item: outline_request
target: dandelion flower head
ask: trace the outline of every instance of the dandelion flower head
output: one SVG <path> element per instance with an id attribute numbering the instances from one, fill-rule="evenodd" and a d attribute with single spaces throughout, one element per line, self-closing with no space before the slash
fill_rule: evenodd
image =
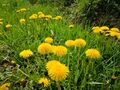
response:
<path id="1" fill-rule="evenodd" d="M 52 16 L 50 15 L 45 15 L 44 17 L 47 19 L 52 19 Z"/>
<path id="2" fill-rule="evenodd" d="M 0 18 L 0 22 L 4 21 L 2 20 L 4 19 Z"/>
<path id="3" fill-rule="evenodd" d="M 0 25 L 3 25 L 3 23 L 4 22 L 0 21 Z"/>
<path id="4" fill-rule="evenodd" d="M 62 20 L 62 16 L 57 16 L 52 19 L 58 20 Z"/>
<path id="5" fill-rule="evenodd" d="M 49 65 L 50 67 L 49 66 L 48 72 L 48 74 L 52 80 L 59 81 L 66 79 L 69 73 L 69 71 L 68 67 L 63 64 L 59 63 L 54 61 L 54 64 L 52 61 L 53 66 L 52 64 L 51 67 L 50 64 L 47 63 L 49 63 L 51 62 L 46 63 Z"/>
<path id="6" fill-rule="evenodd" d="M 52 68 L 54 64 L 55 65 L 61 64 L 60 63 L 60 62 L 56 60 L 50 60 L 52 61 L 48 61 L 48 63 L 46 65 L 46 69 L 48 70 Z"/>
<path id="7" fill-rule="evenodd" d="M 11 24 L 7 24 L 6 27 L 8 29 L 12 27 L 12 25 Z"/>
<path id="8" fill-rule="evenodd" d="M 85 40 L 80 38 L 81 39 L 76 39 L 75 42 L 75 46 L 80 47 L 84 47 L 86 45 L 86 41 Z"/>
<path id="9" fill-rule="evenodd" d="M 69 47 L 76 45 L 75 44 L 74 40 L 67 40 L 65 43 L 66 46 Z"/>
<path id="10" fill-rule="evenodd" d="M 53 49 L 54 54 L 61 57 L 61 56 L 65 56 L 67 53 L 67 48 L 61 45 L 59 46 L 54 47 L 54 51 Z"/>
<path id="11" fill-rule="evenodd" d="M 115 31 L 109 31 L 109 35 L 113 37 L 116 36 L 120 35 L 119 34 L 119 32 Z"/>
<path id="12" fill-rule="evenodd" d="M 92 29 L 94 33 L 100 33 L 101 31 L 100 27 L 96 26 L 97 27 L 93 27 Z"/>
<path id="13" fill-rule="evenodd" d="M 44 55 L 45 54 L 51 53 L 52 51 L 52 46 L 48 43 L 43 43 L 39 45 L 38 50 L 39 53 Z"/>
<path id="14" fill-rule="evenodd" d="M 29 48 L 28 50 L 24 50 L 21 52 L 20 52 L 19 56 L 25 59 L 26 59 L 33 55 L 33 53 Z"/>
<path id="15" fill-rule="evenodd" d="M 86 57 L 91 58 L 100 58 L 101 56 L 100 52 L 98 50 L 94 49 L 89 49 L 85 52 L 86 56 Z"/>
<path id="16" fill-rule="evenodd" d="M 42 79 L 41 77 L 38 81 L 39 84 L 43 84 L 44 87 L 48 87 L 50 84 L 50 80 L 44 77 Z"/>
<path id="17" fill-rule="evenodd" d="M 38 18 L 38 15 L 36 14 L 32 14 L 29 18 L 30 20 L 34 20 Z"/>
<path id="18" fill-rule="evenodd" d="M 103 31 L 105 31 L 109 30 L 109 27 L 105 26 L 103 26 L 99 28 Z"/>
<path id="19" fill-rule="evenodd" d="M 93 30 L 101 28 L 98 26 L 96 26 L 91 29 Z"/>
<path id="20" fill-rule="evenodd" d="M 112 28 L 109 30 L 119 32 L 119 29 L 117 28 Z"/>
<path id="21" fill-rule="evenodd" d="M 27 11 L 27 9 L 25 8 L 20 8 L 22 9 L 18 9 L 16 12 L 18 13 Z"/>
<path id="22" fill-rule="evenodd" d="M 51 37 L 47 37 L 46 39 L 45 37 L 45 42 L 48 43 L 53 43 L 53 39 Z"/>
<path id="23" fill-rule="evenodd" d="M 0 90 L 9 90 L 10 83 L 6 83 L 0 86 Z"/>
<path id="24" fill-rule="evenodd" d="M 25 24 L 25 19 L 21 18 L 23 19 L 19 19 L 21 20 L 19 21 L 21 24 Z"/>

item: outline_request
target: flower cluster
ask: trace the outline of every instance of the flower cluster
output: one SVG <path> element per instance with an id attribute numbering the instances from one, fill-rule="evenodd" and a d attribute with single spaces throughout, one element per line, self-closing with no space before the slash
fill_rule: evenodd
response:
<path id="1" fill-rule="evenodd" d="M 118 40 L 120 40 L 120 32 L 118 28 L 112 27 L 114 28 L 110 28 L 106 26 L 99 27 L 97 26 L 95 27 L 92 28 L 92 29 L 94 33 L 100 33 L 106 36 L 117 37 Z"/>
<path id="2" fill-rule="evenodd" d="M 61 45 L 55 46 L 56 45 L 51 45 L 52 42 L 53 44 L 53 39 L 50 37 L 46 37 L 48 38 L 45 38 L 44 42 L 46 43 L 41 43 L 38 47 L 38 51 L 39 53 L 44 55 L 47 54 L 52 53 L 56 55 L 62 57 L 60 56 L 65 56 L 67 53 L 67 48 Z"/>
<path id="3" fill-rule="evenodd" d="M 33 75 L 31 74 L 35 72 L 32 70 L 38 71 L 35 75 L 36 78 L 39 73 L 44 76 L 47 74 L 43 75 L 46 67 L 46 69 L 48 73 L 48 76 L 47 77 L 43 77 L 38 80 L 38 84 L 42 84 L 45 88 L 49 86 L 50 84 L 50 79 L 55 81 L 58 83 L 55 85 L 59 84 L 60 81 L 65 80 L 68 76 L 70 71 L 69 72 L 69 67 L 57 60 L 51 60 L 51 59 L 58 58 L 59 58 L 68 64 L 68 66 L 69 66 L 73 65 L 70 70 L 80 69 L 79 68 L 81 67 L 78 66 L 82 65 L 81 71 L 86 71 L 83 73 L 88 74 L 85 72 L 88 72 L 87 68 L 88 67 L 84 68 L 87 64 L 86 61 L 84 65 L 84 62 L 80 63 L 81 58 L 83 59 L 87 59 L 82 56 L 84 56 L 90 59 L 98 59 L 101 57 L 101 53 L 96 49 L 95 48 L 91 48 L 83 52 L 84 48 L 82 47 L 85 47 L 87 43 L 85 39 L 79 38 L 77 38 L 71 36 L 78 32 L 71 32 L 74 33 L 68 36 L 69 37 L 74 38 L 76 38 L 74 40 L 70 39 L 69 39 L 64 42 L 64 45 L 61 44 L 61 41 L 63 44 L 64 38 L 65 40 L 67 36 L 60 40 L 60 42 L 58 38 L 59 38 L 63 37 L 58 35 L 67 35 L 67 31 L 60 33 L 62 31 L 57 31 L 53 32 L 54 29 L 62 30 L 62 29 L 64 23 L 62 21 L 61 23 L 57 25 L 55 21 L 59 21 L 63 19 L 63 17 L 58 15 L 59 16 L 53 16 L 49 14 L 46 14 L 42 12 L 33 13 L 28 16 L 30 17 L 26 17 L 29 15 L 23 15 L 27 13 L 21 13 L 22 12 L 26 12 L 27 10 L 26 8 L 22 8 L 18 10 L 17 9 L 17 14 L 19 13 L 21 14 L 14 19 L 19 22 L 20 26 L 19 28 L 15 22 L 14 25 L 14 29 L 11 24 L 10 25 L 8 20 L 8 24 L 3 26 L 5 26 L 6 31 L 10 29 L 11 27 L 13 28 L 12 33 L 12 35 L 9 32 L 3 35 L 10 34 L 7 38 L 9 38 L 10 35 L 10 39 L 6 40 L 8 41 L 9 40 L 15 42 L 17 41 L 15 40 L 20 40 L 20 43 L 15 43 L 15 45 L 18 44 L 23 43 L 21 42 L 24 38 L 28 38 L 25 40 L 29 40 L 31 41 L 27 41 L 27 46 L 32 47 L 33 51 L 36 45 L 39 41 L 41 42 L 42 40 L 44 41 L 41 43 L 39 44 L 34 54 L 35 55 L 36 53 L 36 57 L 30 59 L 34 59 L 34 61 L 30 63 L 25 63 L 25 66 L 26 68 L 26 64 L 29 64 L 26 69 L 23 64 L 22 67 L 24 68 L 19 67 L 17 69 L 24 75 L 29 78 L 29 75 Z M 107 36 L 114 36 L 120 39 L 120 32 L 118 28 L 110 28 L 106 26 L 98 27 L 98 26 L 92 28 L 94 33 L 99 33 L 103 34 Z M 33 52 L 28 48 L 27 50 L 24 50 L 19 53 L 19 57 L 23 58 L 23 60 L 29 60 L 27 59 L 33 56 Z M 10 89 L 8 87 L 10 86 L 9 83 L 6 83 L 0 86 L 0 90 L 6 90 Z M 73 26 L 75 25 L 71 23 L 67 28 L 68 29 L 75 27 Z M 18 65 L 17 62 L 14 62 L 13 59 L 10 63 L 11 65 L 15 64 Z M 72 75 L 75 76 L 75 83 L 78 78 L 79 75 Z M 0 19 L 0 25 L 4 24 L 3 23 L 3 19 Z M 13 41 L 11 36 L 14 35 L 15 34 L 19 34 L 17 37 L 17 35 L 13 37 Z M 71 52 L 70 50 L 68 54 L 68 48 L 66 47 L 72 47 L 74 48 L 70 48 Z M 79 74 L 78 70 L 76 71 L 73 71 L 73 73 L 75 72 L 75 74 Z M 47 35 L 52 37 L 47 37 L 43 40 L 43 36 L 44 37 Z M 54 43 L 55 42 L 54 38 L 57 39 L 58 42 Z M 24 79 L 19 82 L 23 82 L 26 80 Z M 74 78 L 73 76 L 72 78 L 69 79 L 73 80 Z M 81 82 L 81 86 L 83 84 L 85 83 Z M 39 62 L 40 59 L 42 59 L 43 60 Z M 28 70 L 32 68 L 34 69 L 30 70 Z M 46 65 L 41 65 L 41 64 L 45 64 Z M 40 37 L 41 39 L 41 41 L 39 39 Z M 65 58 L 62 56 L 66 56 Z M 26 70 L 25 71 L 21 71 L 24 70 L 24 69 Z M 31 71 L 29 72 L 25 72 L 27 71 Z M 34 65 L 35 63 L 35 66 L 31 66 Z M 30 23 L 28 22 L 29 20 L 30 22 Z M 66 21 L 65 24 L 67 24 Z M 25 41 L 22 42 L 25 43 Z M 16 45 L 15 49 L 17 47 Z M 37 55 L 40 54 L 40 56 Z M 38 88 L 41 89 L 41 88 L 42 87 Z M 30 13 L 32 12 L 27 12 Z M 63 28 L 64 29 L 66 29 L 66 28 Z M 23 30 L 26 29 L 25 31 Z M 50 61 L 47 60 L 49 60 L 50 58 Z M 25 62 L 21 63 L 22 64 Z M 62 89 L 57 89 L 60 90 Z M 36 52 L 37 50 L 37 54 Z M 75 68 L 74 66 L 75 64 Z"/>
<path id="4" fill-rule="evenodd" d="M 62 16 L 57 16 L 52 19 L 58 20 L 62 20 Z"/>
<path id="5" fill-rule="evenodd" d="M 65 43 L 66 46 L 68 47 L 75 46 L 80 47 L 84 47 L 86 45 L 86 41 L 84 39 L 78 38 L 80 39 L 72 40 L 67 40 Z"/>
<path id="6" fill-rule="evenodd" d="M 55 46 L 48 43 L 41 43 L 38 47 L 38 52 L 41 54 L 45 55 L 46 54 L 53 53 L 58 56 L 65 56 L 67 53 L 67 48 L 61 45 L 59 46 Z"/>
<path id="7" fill-rule="evenodd" d="M 49 20 L 53 19 L 56 20 L 62 20 L 62 16 L 56 16 L 54 17 L 50 15 L 46 15 L 42 12 L 38 12 L 36 15 L 35 13 L 30 16 L 29 19 L 32 20 L 38 19 Z"/>
<path id="8" fill-rule="evenodd" d="M 18 13 L 22 12 L 26 12 L 28 10 L 26 8 L 22 8 L 16 11 Z"/>

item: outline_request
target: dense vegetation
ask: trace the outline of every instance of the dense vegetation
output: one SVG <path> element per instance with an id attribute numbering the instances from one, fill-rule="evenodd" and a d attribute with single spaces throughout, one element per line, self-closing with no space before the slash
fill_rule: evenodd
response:
<path id="1" fill-rule="evenodd" d="M 92 25 L 108 25 L 112 27 L 115 26 L 113 27 L 117 26 L 116 27 L 118 26 L 119 28 L 120 24 L 119 26 L 120 20 L 120 1 L 118 0 L 60 0 L 59 2 L 59 4 L 60 2 L 63 7 L 63 11 L 64 9 L 66 13 L 64 13 L 70 15 L 70 17 L 74 23 L 78 22 L 80 23 L 82 22 L 84 24 L 88 24 L 88 23 Z"/>
<path id="2" fill-rule="evenodd" d="M 99 5 L 101 6 L 103 0 L 93 0 L 92 4 L 96 2 L 96 7 L 90 7 L 91 12 L 84 12 L 89 9 L 87 8 L 89 0 L 48 0 L 35 0 L 34 2 L 30 2 L 33 0 L 5 0 L 0 2 L 0 12 L 1 10 L 0 19 L 0 79 L 0 90 L 61 90 L 119 90 L 120 88 L 120 43 L 120 33 L 119 29 L 118 24 L 113 25 L 109 24 L 109 21 L 103 21 L 104 18 L 97 22 L 96 21 L 97 16 L 91 17 L 91 15 L 95 14 L 96 10 L 100 10 L 101 13 L 98 13 L 100 19 L 103 12 L 104 13 L 103 9 L 100 9 Z M 113 15 L 112 18 L 120 18 L 118 13 L 116 10 L 115 17 Z M 111 0 L 108 5 L 112 8 L 111 3 L 119 1 L 115 0 Z M 94 26 L 93 27 L 94 23 L 100 26 Z M 115 11 L 111 9 L 112 13 L 114 13 Z M 83 19 L 81 19 L 81 15 L 83 15 Z M 105 2 L 103 6 L 106 6 Z M 82 14 L 85 13 L 85 16 Z M 109 16 L 109 12 L 107 15 Z M 52 63 L 49 62 L 52 61 Z"/>

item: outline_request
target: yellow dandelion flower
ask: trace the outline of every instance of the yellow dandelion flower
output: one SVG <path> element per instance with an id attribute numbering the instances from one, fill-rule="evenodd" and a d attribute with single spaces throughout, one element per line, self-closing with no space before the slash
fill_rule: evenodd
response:
<path id="1" fill-rule="evenodd" d="M 96 26 L 91 29 L 93 30 L 101 28 L 98 26 Z"/>
<path id="2" fill-rule="evenodd" d="M 101 56 L 99 51 L 95 49 L 89 49 L 85 52 L 86 56 L 86 57 L 91 58 L 100 58 Z"/>
<path id="3" fill-rule="evenodd" d="M 80 47 L 84 47 L 86 45 L 86 41 L 83 39 L 76 39 L 75 42 L 75 46 Z"/>
<path id="4" fill-rule="evenodd" d="M 55 50 L 57 46 L 53 45 L 52 46 L 52 53 L 55 53 Z"/>
<path id="5" fill-rule="evenodd" d="M 27 9 L 26 8 L 22 8 L 16 11 L 18 13 L 27 11 Z"/>
<path id="6" fill-rule="evenodd" d="M 105 26 L 103 26 L 99 28 L 103 31 L 105 31 L 109 30 L 109 27 Z"/>
<path id="7" fill-rule="evenodd" d="M 68 28 L 73 28 L 75 26 L 72 24 L 68 26 L 70 27 Z"/>
<path id="8" fill-rule="evenodd" d="M 42 79 L 41 77 L 38 81 L 39 84 L 43 84 L 45 86 L 43 87 L 48 87 L 50 84 L 50 80 L 44 77 Z"/>
<path id="9" fill-rule="evenodd" d="M 52 19 L 58 20 L 62 20 L 62 16 L 57 16 Z"/>
<path id="10" fill-rule="evenodd" d="M 11 24 L 7 24 L 5 27 L 7 28 L 5 29 L 8 29 L 12 27 L 12 25 Z"/>
<path id="11" fill-rule="evenodd" d="M 18 13 L 21 12 L 20 8 L 19 10 L 15 11 Z"/>
<path id="12" fill-rule="evenodd" d="M 52 80 L 59 81 L 66 79 L 69 73 L 69 71 L 68 67 L 63 64 L 56 62 L 58 63 L 54 62 L 53 65 L 52 64 L 48 70 L 48 74 Z"/>
<path id="13" fill-rule="evenodd" d="M 25 59 L 26 59 L 33 55 L 33 53 L 29 48 L 28 50 L 24 50 L 21 52 L 20 52 L 19 56 Z"/>
<path id="14" fill-rule="evenodd" d="M 39 45 L 38 50 L 39 53 L 44 55 L 45 54 L 51 53 L 52 51 L 52 46 L 48 43 L 43 43 Z"/>
<path id="15" fill-rule="evenodd" d="M 50 60 L 52 61 L 48 61 L 46 65 L 46 69 L 48 70 L 52 68 L 54 66 L 52 65 L 60 64 L 60 62 L 56 60 Z"/>
<path id="16" fill-rule="evenodd" d="M 38 17 L 40 19 L 45 17 L 45 15 L 43 14 L 39 14 Z"/>
<path id="17" fill-rule="evenodd" d="M 0 21 L 0 25 L 3 25 L 3 23 L 4 22 Z"/>
<path id="18" fill-rule="evenodd" d="M 45 15 L 45 18 L 52 19 L 52 16 L 50 15 Z"/>
<path id="19" fill-rule="evenodd" d="M 48 43 L 53 43 L 53 39 L 51 37 L 47 37 L 46 39 L 45 37 L 45 42 Z"/>
<path id="20" fill-rule="evenodd" d="M 9 90 L 10 83 L 6 83 L 0 86 L 0 90 Z"/>
<path id="21" fill-rule="evenodd" d="M 110 36 L 115 37 L 113 36 L 118 36 L 119 34 L 119 33 L 115 31 L 111 31 L 109 32 Z"/>
<path id="22" fill-rule="evenodd" d="M 4 21 L 2 20 L 4 19 L 0 18 L 0 22 Z"/>
<path id="23" fill-rule="evenodd" d="M 38 18 L 38 15 L 36 14 L 32 14 L 29 18 L 30 20 L 34 20 Z"/>
<path id="24" fill-rule="evenodd" d="M 24 12 L 28 9 L 24 8 L 19 9 L 22 11 L 20 12 Z"/>
<path id="25" fill-rule="evenodd" d="M 25 24 L 26 20 L 25 22 L 25 19 L 20 19 L 20 21 L 19 21 L 21 24 Z"/>
<path id="26" fill-rule="evenodd" d="M 120 40 L 120 35 L 119 36 L 118 34 L 117 39 Z"/>
<path id="27" fill-rule="evenodd" d="M 38 12 L 38 15 L 45 14 L 42 12 Z"/>
<path id="28" fill-rule="evenodd" d="M 114 31 L 120 32 L 119 31 L 119 29 L 117 28 L 112 28 L 109 30 Z"/>
<path id="29" fill-rule="evenodd" d="M 120 32 L 117 32 L 116 37 L 120 36 Z"/>
<path id="30" fill-rule="evenodd" d="M 94 26 L 95 29 L 93 29 L 94 34 L 95 33 L 100 33 L 101 31 L 100 27 L 96 27 L 96 29 Z"/>
<path id="31" fill-rule="evenodd" d="M 119 37 L 120 36 L 120 32 L 117 32 L 116 37 Z"/>
<path id="32" fill-rule="evenodd" d="M 63 46 L 58 46 L 54 47 L 53 53 L 56 55 L 62 57 L 60 56 L 65 56 L 67 53 L 67 48 Z"/>
<path id="33" fill-rule="evenodd" d="M 66 46 L 69 47 L 76 45 L 75 44 L 74 40 L 67 40 L 65 43 Z"/>

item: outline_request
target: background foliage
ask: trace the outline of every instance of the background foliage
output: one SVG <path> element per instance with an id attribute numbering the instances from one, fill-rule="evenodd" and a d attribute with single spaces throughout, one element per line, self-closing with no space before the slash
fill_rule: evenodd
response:
<path id="1" fill-rule="evenodd" d="M 89 23 L 93 25 L 103 25 L 118 26 L 119 28 L 120 24 L 119 26 L 120 20 L 120 1 L 118 0 L 70 0 L 72 1 L 66 0 L 61 0 L 63 7 L 62 11 L 63 10 L 65 10 L 65 14 L 71 15 L 70 16 L 70 17 L 74 23 L 79 22 L 79 23 L 82 22 L 83 24 L 83 25 L 87 23 Z"/>

